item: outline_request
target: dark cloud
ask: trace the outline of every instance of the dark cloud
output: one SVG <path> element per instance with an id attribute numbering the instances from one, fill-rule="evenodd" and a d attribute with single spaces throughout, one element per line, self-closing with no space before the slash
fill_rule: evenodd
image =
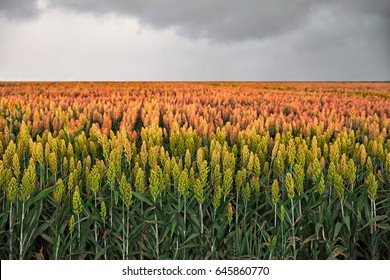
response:
<path id="1" fill-rule="evenodd" d="M 33 18 L 39 14 L 39 10 L 38 8 L 37 1 L 33 0 L 0 0 L 0 15 L 9 19 L 28 19 Z"/>
<path id="2" fill-rule="evenodd" d="M 200 0 L 196 1 L 174 0 L 36 0 L 0 0 L 0 52 L 0 79 L 32 79 L 141 80 L 390 80 L 390 0 L 385 0 L 233 0 Z M 27 22 L 21 19 L 38 18 Z"/>
<path id="3" fill-rule="evenodd" d="M 390 0 L 330 0 L 326 1 L 316 0 L 280 0 L 276 1 L 262 0 L 249 0 L 245 1 L 229 0 L 212 1 L 206 0 L 191 1 L 175 0 L 162 1 L 158 0 L 135 0 L 131 1 L 117 0 L 50 0 L 52 7 L 59 7 L 76 11 L 100 14 L 114 13 L 137 18 L 141 24 L 147 25 L 157 28 L 174 28 L 179 35 L 194 38 L 206 38 L 213 42 L 227 42 L 262 39 L 275 36 L 296 30 L 306 25 L 319 10 L 329 10 L 335 12 L 335 16 L 342 17 L 337 27 L 342 28 L 343 22 L 360 17 L 378 17 L 390 24 Z"/>

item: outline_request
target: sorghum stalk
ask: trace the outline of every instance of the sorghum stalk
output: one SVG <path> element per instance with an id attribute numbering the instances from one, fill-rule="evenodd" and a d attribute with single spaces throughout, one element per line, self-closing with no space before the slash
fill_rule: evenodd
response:
<path id="1" fill-rule="evenodd" d="M 97 226 L 96 220 L 95 218 L 94 224 L 95 240 L 96 244 L 98 243 L 98 239 Z M 97 202 L 96 193 L 95 191 L 94 197 L 95 211 L 97 208 Z M 96 254 L 97 252 L 97 246 L 95 246 Z"/>
<path id="2" fill-rule="evenodd" d="M 155 219 L 155 233 L 156 244 L 155 246 L 157 259 L 159 256 L 159 244 L 158 233 L 157 216 L 157 209 L 156 198 L 154 198 L 155 209 L 154 213 Z"/>
<path id="3" fill-rule="evenodd" d="M 127 212 L 126 229 L 127 229 L 126 232 L 126 259 L 128 259 L 129 249 L 129 228 L 130 230 L 129 223 L 129 207 L 127 207 Z"/>
<path id="4" fill-rule="evenodd" d="M 21 224 L 20 241 L 20 260 L 23 260 L 23 233 L 24 217 L 24 211 L 25 203 L 23 200 L 22 205 L 22 209 Z"/>
<path id="5" fill-rule="evenodd" d="M 55 260 L 58 260 L 58 256 L 61 239 L 59 234 L 57 237 L 56 249 L 55 254 Z"/>
<path id="6" fill-rule="evenodd" d="M 13 229 L 12 212 L 13 204 L 11 201 L 10 206 L 9 217 L 10 231 L 9 229 L 10 233 L 9 248 L 9 260 L 12 260 L 13 250 L 12 242 L 13 236 Z"/>
<path id="7" fill-rule="evenodd" d="M 74 223 L 75 223 L 74 220 L 74 215 L 72 215 L 69 222 L 70 239 L 70 259 L 72 259 L 72 251 L 73 245 L 72 247 L 73 239 Z"/>
<path id="8" fill-rule="evenodd" d="M 295 237 L 295 227 L 294 212 L 294 208 L 293 199 L 291 199 L 292 213 L 292 222 L 293 238 L 293 246 L 294 256 L 294 260 L 296 257 L 296 252 Z"/>
<path id="9" fill-rule="evenodd" d="M 126 231 L 125 224 L 125 218 L 124 214 L 125 216 L 124 206 L 124 202 L 123 200 L 122 207 L 122 226 L 123 224 L 122 238 L 123 242 L 122 243 L 122 259 L 125 260 L 125 256 L 126 250 L 125 251 L 126 246 L 125 231 Z"/>
<path id="10" fill-rule="evenodd" d="M 201 235 L 203 235 L 203 217 L 202 204 L 199 203 L 199 207 L 201 222 Z"/>
<path id="11" fill-rule="evenodd" d="M 78 238 L 79 248 L 81 248 L 81 235 L 80 222 L 80 218 L 79 214 L 77 214 L 77 218 L 78 230 Z"/>
<path id="12" fill-rule="evenodd" d="M 293 240 L 293 245 L 294 259 L 296 258 L 296 254 L 295 237 L 295 227 L 294 210 L 294 206 L 293 199 L 295 195 L 294 184 L 294 182 L 291 173 L 287 173 L 286 176 L 285 182 L 287 191 L 288 197 L 291 201 L 292 222 Z"/>
<path id="13" fill-rule="evenodd" d="M 106 206 L 105 201 L 102 201 L 100 211 L 100 216 L 103 221 L 103 234 L 104 248 L 108 247 L 107 246 L 107 243 L 105 233 L 104 235 L 105 227 L 106 210 Z M 104 253 L 105 260 L 107 260 L 107 250 L 105 250 Z"/>
<path id="14" fill-rule="evenodd" d="M 277 180 L 275 179 L 271 187 L 272 197 L 272 202 L 274 205 L 274 227 L 276 227 L 277 215 L 277 204 L 280 198 L 280 193 L 279 184 Z"/>
<path id="15" fill-rule="evenodd" d="M 113 187 L 114 186 L 110 187 L 110 227 L 112 230 L 113 218 Z"/>
<path id="16" fill-rule="evenodd" d="M 13 245 L 12 247 L 13 239 L 13 204 L 16 199 L 18 190 L 18 185 L 17 180 L 13 177 L 10 181 L 8 185 L 7 198 L 10 203 L 9 214 L 9 231 L 10 235 L 9 242 L 9 260 L 12 260 L 13 254 Z"/>

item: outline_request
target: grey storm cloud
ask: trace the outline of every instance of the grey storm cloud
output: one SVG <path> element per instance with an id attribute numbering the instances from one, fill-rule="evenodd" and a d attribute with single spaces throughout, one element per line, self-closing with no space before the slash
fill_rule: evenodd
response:
<path id="1" fill-rule="evenodd" d="M 104 79 L 214 80 L 390 80 L 390 0 L 199 0 L 195 1 L 171 0 L 0 0 L 0 56 L 0 79 L 82 79 L 87 80 Z"/>
<path id="2" fill-rule="evenodd" d="M 0 16 L 3 16 L 10 19 L 28 19 L 33 18 L 39 14 L 39 10 L 38 8 L 37 1 L 33 0 L 0 0 Z"/>
<path id="3" fill-rule="evenodd" d="M 121 0 L 110 1 L 106 0 L 51 0 L 50 4 L 56 7 L 60 7 L 77 11 L 101 14 L 114 13 L 131 16 L 137 18 L 141 24 L 146 24 L 156 28 L 173 28 L 182 36 L 199 38 L 206 38 L 212 41 L 238 41 L 255 39 L 262 39 L 285 33 L 300 28 L 305 25 L 318 10 L 334 8 L 347 21 L 351 18 L 365 16 L 378 17 L 389 23 L 390 13 L 390 0 L 330 0 L 326 1 L 316 0 L 271 0 L 248 0 L 244 1 L 230 0 L 211 1 L 207 0 L 190 1 L 176 0 L 169 0 L 165 1 L 157 0 L 146 1 L 142 0 L 125 1 Z M 344 20 L 340 20 L 341 25 Z"/>
<path id="4" fill-rule="evenodd" d="M 141 25 L 150 26 L 157 29 L 173 28 L 178 35 L 190 38 L 205 38 L 213 42 L 232 42 L 248 40 L 259 40 L 280 35 L 301 29 L 321 11 L 333 11 L 330 17 L 335 19 L 335 22 L 331 22 L 335 40 L 343 36 L 339 34 L 344 31 L 345 36 L 354 36 L 363 23 L 370 20 L 377 24 L 375 33 L 390 31 L 390 0 L 330 0 L 326 1 L 318 0 L 246 0 L 242 1 L 234 0 L 222 0 L 218 1 L 202 0 L 193 1 L 175 0 L 80 0 L 43 0 L 50 8 L 59 8 L 74 12 L 87 13 L 99 15 L 114 14 L 137 19 Z M 39 13 L 38 1 L 30 0 L 0 0 L 0 11 L 8 17 L 31 17 Z M 319 29 L 315 35 L 321 37 L 322 31 L 324 31 L 324 40 L 328 39 L 329 32 Z"/>

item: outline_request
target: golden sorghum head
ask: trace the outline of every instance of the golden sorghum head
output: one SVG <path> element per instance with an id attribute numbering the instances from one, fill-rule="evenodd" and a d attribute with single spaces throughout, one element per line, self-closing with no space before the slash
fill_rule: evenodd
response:
<path id="1" fill-rule="evenodd" d="M 137 170 L 135 178 L 135 187 L 137 191 L 141 194 L 145 194 L 146 193 L 145 180 L 145 175 L 143 169 L 139 167 Z"/>
<path id="2" fill-rule="evenodd" d="M 329 165 L 327 175 L 327 180 L 330 185 L 333 185 L 336 172 L 336 167 L 334 163 L 335 162 L 331 162 Z"/>
<path id="3" fill-rule="evenodd" d="M 366 178 L 364 182 L 364 183 L 367 188 L 367 193 L 370 200 L 374 201 L 376 200 L 378 184 L 377 179 L 376 181 L 375 176 L 371 171 L 368 176 Z"/>
<path id="4" fill-rule="evenodd" d="M 160 178 L 158 170 L 151 170 L 149 178 L 149 191 L 155 201 L 160 192 Z M 156 168 L 160 168 L 159 166 Z"/>
<path id="5" fill-rule="evenodd" d="M 285 181 L 288 197 L 289 199 L 293 199 L 295 195 L 294 185 L 294 181 L 292 176 L 291 173 L 288 172 L 286 175 Z"/>
<path id="6" fill-rule="evenodd" d="M 279 177 L 283 171 L 284 169 L 284 161 L 283 156 L 281 151 L 279 150 L 277 154 L 276 158 L 274 162 L 274 175 L 275 177 Z"/>
<path id="7" fill-rule="evenodd" d="M 52 152 L 51 152 L 48 157 L 49 168 L 51 172 L 52 174 L 53 172 L 53 174 L 57 172 L 57 158 L 56 153 Z"/>
<path id="8" fill-rule="evenodd" d="M 284 222 L 285 214 L 285 210 L 284 205 L 281 205 L 280 210 L 280 215 L 282 224 Z"/>
<path id="9" fill-rule="evenodd" d="M 8 201 L 11 203 L 13 203 L 16 199 L 18 192 L 18 187 L 17 183 L 16 178 L 12 177 L 8 184 L 7 197 Z"/>
<path id="10" fill-rule="evenodd" d="M 105 201 L 102 201 L 100 209 L 100 215 L 103 220 L 105 220 L 107 213 L 107 211 Z"/>
<path id="11" fill-rule="evenodd" d="M 268 161 L 266 162 L 265 163 L 263 169 L 264 174 L 268 174 L 269 172 L 269 165 Z"/>
<path id="12" fill-rule="evenodd" d="M 199 148 L 197 151 L 196 156 L 196 161 L 198 170 L 200 170 L 203 162 L 204 157 L 204 153 L 203 148 Z"/>
<path id="13" fill-rule="evenodd" d="M 242 147 L 241 154 L 241 161 L 242 167 L 246 167 L 247 166 L 249 161 L 250 153 L 249 149 L 247 145 L 245 145 Z"/>
<path id="14" fill-rule="evenodd" d="M 109 160 L 107 172 L 107 182 L 110 188 L 113 188 L 115 182 L 116 174 L 116 170 L 114 161 L 110 160 Z"/>
<path id="15" fill-rule="evenodd" d="M 252 173 L 254 165 L 254 156 L 253 152 L 250 152 L 250 155 L 247 166 L 247 171 L 248 169 L 249 173 Z"/>
<path id="16" fill-rule="evenodd" d="M 287 148 L 287 162 L 289 166 L 292 166 L 295 160 L 296 154 L 296 149 L 295 144 L 293 139 L 290 139 Z"/>
<path id="17" fill-rule="evenodd" d="M 227 205 L 226 212 L 227 210 L 227 217 L 229 224 L 231 223 L 233 216 L 233 211 L 234 213 L 232 205 L 230 202 Z"/>
<path id="18" fill-rule="evenodd" d="M 315 158 L 312 165 L 312 169 L 311 172 L 313 180 L 314 185 L 317 185 L 320 179 L 322 173 L 322 169 L 319 160 L 318 162 L 318 158 Z"/>
<path id="19" fill-rule="evenodd" d="M 260 182 L 259 177 L 254 177 L 252 178 L 251 178 L 250 182 L 251 188 L 257 196 L 260 192 Z"/>
<path id="20" fill-rule="evenodd" d="M 295 163 L 293 172 L 294 184 L 296 189 L 298 193 L 302 193 L 303 191 L 304 172 L 304 170 L 303 166 L 299 165 L 300 164 L 296 164 Z"/>
<path id="21" fill-rule="evenodd" d="M 280 196 L 280 190 L 278 180 L 275 179 L 272 184 L 271 188 L 272 194 L 272 202 L 273 204 L 277 204 L 279 202 Z"/>
<path id="22" fill-rule="evenodd" d="M 20 164 L 19 157 L 17 153 L 15 153 L 12 160 L 12 169 L 15 175 L 15 176 L 19 176 L 20 174 Z"/>
<path id="23" fill-rule="evenodd" d="M 80 195 L 79 188 L 80 187 L 76 186 L 75 191 L 73 195 L 72 204 L 74 214 L 78 215 L 82 212 L 82 208 L 83 208 Z"/>
<path id="24" fill-rule="evenodd" d="M 248 184 L 247 182 L 245 187 L 243 187 L 242 191 L 242 195 L 245 203 L 248 203 L 249 200 L 251 195 L 251 191 L 249 183 Z"/>
<path id="25" fill-rule="evenodd" d="M 30 196 L 34 189 L 35 185 L 36 177 L 34 161 L 30 159 L 29 165 L 27 169 L 25 169 L 22 179 L 22 181 L 19 193 L 19 197 L 22 202 L 24 202 L 28 200 Z"/>
<path id="26" fill-rule="evenodd" d="M 75 223 L 75 219 L 74 215 L 72 215 L 69 222 L 69 230 L 71 234 L 74 232 Z"/>
<path id="27" fill-rule="evenodd" d="M 256 177 L 259 177 L 261 173 L 261 165 L 259 157 L 256 154 L 254 158 L 253 172 Z"/>
<path id="28" fill-rule="evenodd" d="M 186 168 L 181 172 L 181 173 L 179 177 L 178 188 L 180 193 L 185 197 L 187 197 L 189 194 L 189 181 L 188 172 Z"/>
<path id="29" fill-rule="evenodd" d="M 100 183 L 100 179 L 101 174 L 97 165 L 95 165 L 92 169 L 88 177 L 89 177 L 88 179 L 90 186 L 90 190 L 91 190 L 93 194 L 95 194 L 99 191 Z"/>
<path id="30" fill-rule="evenodd" d="M 130 183 L 128 183 L 126 177 L 124 173 L 122 173 L 122 175 L 119 186 L 120 192 L 122 196 L 123 200 L 124 203 L 127 208 L 129 208 L 132 202 L 132 191 Z"/>
<path id="31" fill-rule="evenodd" d="M 361 144 L 363 145 L 360 145 L 360 164 L 363 165 L 366 163 L 367 158 L 367 154 L 366 150 L 365 145 Z"/>
<path id="32" fill-rule="evenodd" d="M 317 187 L 320 194 L 321 196 L 323 192 L 324 192 L 325 188 L 325 182 L 323 174 L 322 173 L 318 184 Z"/>
<path id="33" fill-rule="evenodd" d="M 190 149 L 187 149 L 185 155 L 185 161 L 184 159 L 185 167 L 188 169 L 190 169 L 192 163 L 191 154 L 189 150 Z"/>
<path id="34" fill-rule="evenodd" d="M 373 165 L 370 157 L 368 157 L 366 163 L 366 167 L 367 173 L 373 172 Z"/>
<path id="35" fill-rule="evenodd" d="M 16 146 L 12 139 L 8 145 L 3 155 L 3 163 L 5 168 L 11 168 L 13 157 L 16 152 Z"/>
<path id="36" fill-rule="evenodd" d="M 58 180 L 56 185 L 57 185 L 53 193 L 53 197 L 54 201 L 58 203 L 59 205 L 62 201 L 62 199 L 65 193 L 65 187 L 63 182 L 61 178 L 59 179 Z"/>
<path id="37" fill-rule="evenodd" d="M 220 166 L 218 163 L 214 168 L 213 172 L 212 173 L 211 183 L 213 187 L 215 187 L 221 184 L 221 177 Z"/>
<path id="38" fill-rule="evenodd" d="M 237 171 L 235 180 L 236 186 L 236 190 L 238 193 L 246 181 L 246 169 L 241 170 Z"/>
<path id="39" fill-rule="evenodd" d="M 222 190 L 220 186 L 219 185 L 215 187 L 213 197 L 213 205 L 216 210 L 220 205 L 222 196 Z"/>

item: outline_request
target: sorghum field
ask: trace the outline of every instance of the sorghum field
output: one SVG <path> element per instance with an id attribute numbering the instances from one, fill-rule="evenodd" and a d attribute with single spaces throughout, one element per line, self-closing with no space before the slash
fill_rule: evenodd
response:
<path id="1" fill-rule="evenodd" d="M 0 90 L 0 259 L 390 259 L 390 83 L 94 83 L 13 83 L 1 82 Z"/>

